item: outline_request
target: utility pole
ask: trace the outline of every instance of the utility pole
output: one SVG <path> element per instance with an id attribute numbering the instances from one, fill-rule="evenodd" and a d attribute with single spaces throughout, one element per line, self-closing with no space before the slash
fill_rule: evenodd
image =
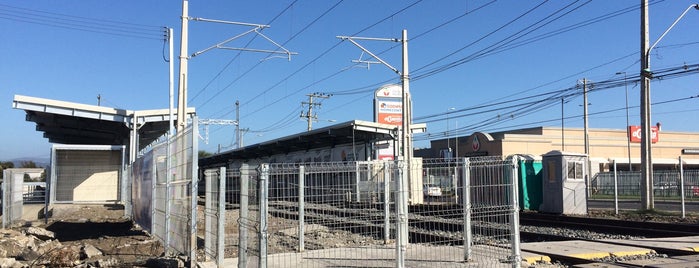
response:
<path id="1" fill-rule="evenodd" d="M 585 78 L 582 80 L 583 86 L 583 101 L 584 127 L 584 150 L 585 154 L 589 156 L 589 139 L 588 118 L 588 99 L 587 95 L 588 91 L 587 88 L 588 88 L 587 84 L 588 82 Z"/>
<path id="2" fill-rule="evenodd" d="M 235 50 L 242 51 L 267 53 L 272 55 L 285 54 L 289 61 L 291 60 L 291 55 L 296 55 L 296 52 L 291 52 L 260 32 L 263 28 L 269 28 L 270 26 L 266 25 L 228 21 L 210 19 L 193 17 L 189 17 L 188 12 L 188 0 L 183 0 L 182 11 L 182 22 L 180 50 L 180 67 L 178 97 L 178 101 L 177 128 L 178 132 L 184 129 L 186 122 L 185 116 L 187 105 L 187 83 L 188 61 L 190 56 L 188 56 L 188 20 L 234 25 L 250 27 L 250 29 L 241 34 L 234 36 L 207 48 L 192 54 L 191 57 L 197 56 L 205 52 L 215 49 Z M 276 47 L 274 50 L 233 47 L 229 47 L 225 44 L 244 36 L 250 33 L 253 33 L 263 38 Z"/>
<path id="3" fill-rule="evenodd" d="M 307 122 L 308 122 L 307 131 L 311 131 L 312 129 L 312 123 L 313 121 L 317 121 L 317 113 L 313 114 L 313 107 L 315 106 L 320 107 L 322 103 L 314 103 L 314 98 L 319 98 L 326 99 L 330 97 L 330 95 L 328 95 L 321 93 L 311 93 L 313 94 L 308 94 L 306 95 L 310 98 L 308 102 L 302 102 L 302 105 L 308 105 L 308 110 L 305 115 L 303 111 L 302 110 L 300 117 L 302 118 L 306 118 Z"/>
<path id="4" fill-rule="evenodd" d="M 239 107 L 240 105 L 238 100 L 237 99 L 235 103 L 236 107 L 236 118 L 235 123 L 236 121 L 235 130 L 237 144 L 236 148 L 240 148 L 243 146 L 242 141 L 242 134 L 240 128 L 240 114 Z"/>
<path id="5" fill-rule="evenodd" d="M 617 72 L 616 75 L 624 74 L 625 96 L 626 123 L 627 145 L 628 165 L 629 171 L 632 171 L 631 153 L 630 144 L 630 134 L 631 136 L 629 125 L 630 127 L 629 118 L 629 112 L 628 93 L 627 78 L 627 74 L 624 70 L 623 72 Z"/>
<path id="6" fill-rule="evenodd" d="M 562 152 L 565 151 L 565 141 L 564 122 L 564 97 L 561 97 L 561 144 L 561 150 Z"/>
<path id="7" fill-rule="evenodd" d="M 177 134 L 181 133 L 186 125 L 187 94 L 187 88 L 188 56 L 188 19 L 189 21 L 188 12 L 188 0 L 183 0 L 182 11 L 182 17 L 180 51 L 179 81 L 178 90 L 177 124 Z"/>
<path id="8" fill-rule="evenodd" d="M 650 210 L 654 208 L 652 189 L 652 181 L 653 175 L 651 153 L 650 106 L 650 68 L 649 55 L 650 51 L 649 36 L 649 27 L 648 0 L 642 0 L 641 5 L 641 88 L 640 97 L 641 115 L 641 198 L 642 209 Z"/>
<path id="9" fill-rule="evenodd" d="M 587 177 L 585 181 L 586 185 L 590 185 L 589 183 L 591 179 L 591 172 L 590 149 L 589 141 L 588 114 L 588 85 L 588 80 L 583 77 L 583 102 L 584 100 L 583 106 L 584 112 L 583 110 L 584 116 L 584 148 L 586 156 L 587 161 L 586 162 L 586 169 Z"/>
<path id="10" fill-rule="evenodd" d="M 98 101 L 97 106 L 101 106 L 101 95 L 99 94 L 97 95 L 97 99 Z"/>
<path id="11" fill-rule="evenodd" d="M 409 170 L 412 163 L 413 156 L 412 131 L 410 127 L 412 124 L 412 103 L 409 84 L 410 80 L 408 58 L 408 42 L 407 31 L 405 28 L 402 32 L 402 39 L 400 40 L 402 45 L 402 70 L 401 74 L 402 90 L 402 134 L 403 138 L 402 147 L 404 159 L 407 161 Z M 411 181 L 411 175 L 408 173 L 408 181 Z M 406 188 L 407 184 L 405 184 Z"/>
<path id="12" fill-rule="evenodd" d="M 677 18 L 653 44 L 649 45 L 648 0 L 641 0 L 641 7 L 641 95 L 641 148 L 641 202 L 644 209 L 649 210 L 654 208 L 653 185 L 652 155 L 651 151 L 652 133 L 650 123 L 651 110 L 650 103 L 650 80 L 653 74 L 650 68 L 650 55 L 651 51 L 662 39 L 687 13 L 691 9 L 699 10 L 699 4 L 692 4 Z"/>

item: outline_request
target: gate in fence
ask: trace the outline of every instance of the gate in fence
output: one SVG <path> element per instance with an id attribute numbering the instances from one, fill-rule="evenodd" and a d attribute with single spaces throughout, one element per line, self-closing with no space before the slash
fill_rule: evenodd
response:
<path id="1" fill-rule="evenodd" d="M 394 266 L 399 267 L 435 264 L 519 267 L 520 252 L 519 247 L 516 165 L 514 159 L 503 160 L 497 157 L 442 160 L 424 160 L 418 165 L 386 161 L 242 165 L 227 170 L 223 168 L 206 170 L 205 246 L 204 251 L 207 259 L 223 267 L 223 258 L 237 258 L 238 267 L 245 267 L 249 264 L 259 267 L 309 265 L 344 266 Z M 428 170 L 434 174 L 445 174 L 450 184 L 443 192 L 443 196 L 421 196 L 433 206 L 407 206 L 411 201 L 407 192 L 417 187 L 406 184 L 404 174 L 427 174 Z"/>

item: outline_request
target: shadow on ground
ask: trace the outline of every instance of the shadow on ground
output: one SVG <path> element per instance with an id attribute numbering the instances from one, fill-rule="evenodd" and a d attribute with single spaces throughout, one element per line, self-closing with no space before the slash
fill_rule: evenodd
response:
<path id="1" fill-rule="evenodd" d="M 52 222 L 46 229 L 55 233 L 56 239 L 62 242 L 82 240 L 85 239 L 95 239 L 106 236 L 112 237 L 131 236 L 148 236 L 144 231 L 133 229 L 133 224 L 129 221 L 124 221 L 120 222 Z"/>

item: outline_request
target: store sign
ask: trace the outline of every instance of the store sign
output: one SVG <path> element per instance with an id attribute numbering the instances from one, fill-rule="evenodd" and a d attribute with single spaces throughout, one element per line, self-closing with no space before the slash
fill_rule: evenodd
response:
<path id="1" fill-rule="evenodd" d="M 403 112 L 401 92 L 402 89 L 400 85 L 392 84 L 390 85 L 383 86 L 375 91 L 374 106 L 374 111 L 375 122 L 399 126 L 402 126 L 402 112 Z"/>
<path id="2" fill-rule="evenodd" d="M 641 126 L 629 126 L 630 140 L 630 142 L 636 143 L 640 143 L 641 141 L 641 133 L 642 131 Z M 653 143 L 657 143 L 659 139 L 659 137 L 658 128 L 655 126 L 651 126 L 651 142 Z"/>
<path id="3" fill-rule="evenodd" d="M 374 122 L 397 126 L 402 126 L 403 120 L 402 86 L 395 84 L 390 84 L 381 87 L 375 91 L 374 98 Z M 382 160 L 394 160 L 395 150 L 393 142 L 376 143 L 376 158 Z"/>

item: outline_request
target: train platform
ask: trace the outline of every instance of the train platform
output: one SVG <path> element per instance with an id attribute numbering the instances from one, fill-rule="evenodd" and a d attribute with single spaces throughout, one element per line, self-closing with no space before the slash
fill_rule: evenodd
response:
<path id="1" fill-rule="evenodd" d="M 655 238 L 620 240 L 615 239 L 596 241 L 584 241 L 578 240 L 550 242 L 521 243 L 522 252 L 538 253 L 552 259 L 575 259 L 586 260 L 615 259 L 617 263 L 608 263 L 598 262 L 574 265 L 573 267 L 584 268 L 603 267 L 607 268 L 622 267 L 655 267 L 659 268 L 690 267 L 699 267 L 699 236 Z M 632 256 L 651 254 L 655 252 L 671 252 L 682 256 L 673 256 L 666 258 L 633 258 Z"/>
<path id="2" fill-rule="evenodd" d="M 638 239 L 628 240 L 605 240 L 611 243 L 622 245 L 634 245 L 653 249 L 657 248 L 664 249 L 668 251 L 681 251 L 694 252 L 699 254 L 699 236 L 687 236 L 685 237 L 677 237 L 655 238 Z"/>
<path id="3" fill-rule="evenodd" d="M 623 257 L 635 255 L 643 255 L 651 253 L 651 249 L 646 248 L 639 246 L 610 244 L 591 241 L 575 240 L 568 241 L 540 242 L 521 243 L 521 251 L 544 255 L 554 259 L 574 259 L 591 260 L 600 259 L 608 257 Z"/>
<path id="4" fill-rule="evenodd" d="M 522 267 L 545 267 L 553 260 L 565 259 L 569 260 L 592 261 L 592 263 L 574 265 L 573 267 L 586 268 L 604 267 L 608 268 L 633 266 L 644 267 L 670 268 L 679 267 L 699 267 L 699 236 L 656 238 L 625 240 L 584 241 L 580 240 L 521 243 Z M 395 267 L 395 249 L 391 247 L 385 248 L 342 248 L 315 250 L 298 253 L 273 254 L 268 256 L 268 267 Z M 432 268 L 436 265 L 447 267 L 490 267 L 497 266 L 510 267 L 511 265 L 494 260 L 487 263 L 490 249 L 484 246 L 475 246 L 472 253 L 475 261 L 469 262 L 458 261 L 463 257 L 463 247 L 457 246 L 427 246 L 414 244 L 409 246 L 406 256 L 406 267 L 427 267 Z M 674 256 L 666 258 L 633 258 L 633 256 L 645 256 L 657 252 L 684 252 L 687 256 Z M 238 258 L 229 258 L 224 261 L 224 267 L 237 267 Z M 199 262 L 198 267 L 216 267 L 213 262 Z M 616 259 L 616 263 L 593 262 L 602 259 Z M 249 263 L 256 263 L 256 259 L 250 258 Z"/>
<path id="5" fill-rule="evenodd" d="M 310 267 L 314 268 L 329 267 L 395 267 L 395 248 L 391 247 L 383 248 L 341 248 L 314 250 L 298 253 L 287 253 L 268 255 L 267 267 Z M 493 249 L 486 246 L 474 246 L 472 253 L 473 262 L 463 262 L 463 246 L 430 246 L 411 244 L 407 250 L 405 263 L 406 267 L 426 268 L 443 267 L 511 267 L 512 265 L 493 258 L 492 254 Z M 539 263 L 547 263 L 551 261 L 546 255 L 522 251 L 522 267 L 527 267 Z M 226 258 L 222 267 L 237 267 L 239 258 Z M 214 262 L 199 262 L 197 267 L 208 268 L 216 267 Z M 257 265 L 257 259 L 253 257 L 248 257 L 248 264 Z"/>

